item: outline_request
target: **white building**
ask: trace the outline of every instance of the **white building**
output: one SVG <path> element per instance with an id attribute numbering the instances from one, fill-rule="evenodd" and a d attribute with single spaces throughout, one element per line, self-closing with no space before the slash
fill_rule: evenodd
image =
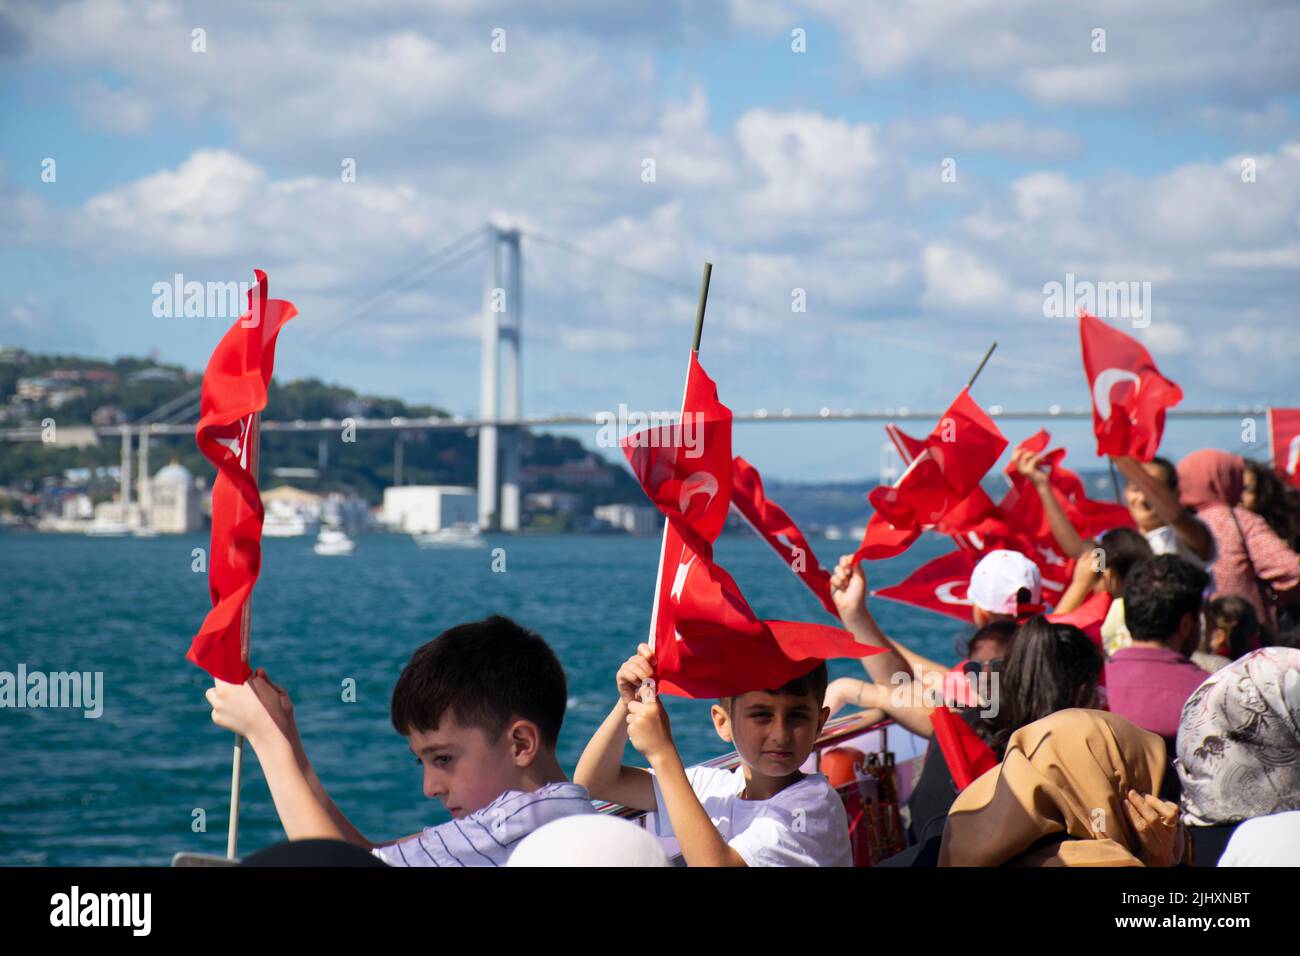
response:
<path id="1" fill-rule="evenodd" d="M 62 518 L 68 521 L 83 521 L 87 522 L 93 519 L 95 510 L 90 496 L 84 493 L 78 493 L 65 497 L 62 503 Z"/>
<path id="2" fill-rule="evenodd" d="M 468 486 L 407 485 L 385 488 L 379 520 L 388 526 L 392 531 L 411 534 L 434 532 L 455 524 L 472 524 L 477 522 L 477 491 Z"/>
<path id="3" fill-rule="evenodd" d="M 595 507 L 593 513 L 594 517 L 630 534 L 639 535 L 651 535 L 661 532 L 663 525 L 663 515 L 658 509 L 646 506 L 636 506 L 624 504 L 608 504 Z"/>
<path id="4" fill-rule="evenodd" d="M 200 495 L 191 472 L 174 460 L 172 463 L 161 469 L 150 480 L 149 525 L 156 531 L 163 533 L 186 533 L 201 528 Z"/>

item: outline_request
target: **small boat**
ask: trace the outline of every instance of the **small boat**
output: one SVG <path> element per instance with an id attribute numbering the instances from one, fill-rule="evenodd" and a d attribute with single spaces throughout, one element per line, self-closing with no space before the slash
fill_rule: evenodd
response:
<path id="1" fill-rule="evenodd" d="M 347 556 L 352 554 L 355 548 L 355 544 L 344 531 L 334 528 L 321 528 L 314 546 L 315 554 L 326 556 Z"/>
<path id="2" fill-rule="evenodd" d="M 306 535 L 309 529 L 307 520 L 302 516 L 294 512 L 278 510 L 269 510 L 265 516 L 262 531 L 263 537 L 279 538 L 284 537 L 297 537 Z"/>
<path id="3" fill-rule="evenodd" d="M 151 527 L 145 526 L 134 528 L 131 532 L 132 537 L 139 538 L 157 538 L 159 533 Z"/>
<path id="4" fill-rule="evenodd" d="M 483 547 L 486 543 L 477 525 L 466 523 L 457 523 L 436 531 L 412 535 L 419 547 Z"/>
<path id="5" fill-rule="evenodd" d="M 127 535 L 130 530 L 125 523 L 118 521 L 101 521 L 97 520 L 86 526 L 85 535 L 95 537 L 122 537 Z"/>

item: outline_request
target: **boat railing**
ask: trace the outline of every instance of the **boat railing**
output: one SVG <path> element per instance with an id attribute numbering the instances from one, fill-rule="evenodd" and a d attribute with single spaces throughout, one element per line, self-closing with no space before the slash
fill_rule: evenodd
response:
<path id="1" fill-rule="evenodd" d="M 913 762 L 923 757 L 928 741 L 912 733 L 890 719 L 869 722 L 860 712 L 829 720 L 818 739 L 804 769 L 813 772 L 821 771 L 821 753 L 836 747 L 865 742 L 864 746 L 872 753 L 891 752 L 891 729 L 893 746 L 897 752 L 896 766 L 900 768 L 898 785 L 900 802 L 909 795 L 919 770 Z M 648 812 L 610 802 L 592 801 L 597 811 L 630 820 L 643 821 Z M 735 750 L 700 762 L 697 766 L 732 770 L 741 760 Z"/>

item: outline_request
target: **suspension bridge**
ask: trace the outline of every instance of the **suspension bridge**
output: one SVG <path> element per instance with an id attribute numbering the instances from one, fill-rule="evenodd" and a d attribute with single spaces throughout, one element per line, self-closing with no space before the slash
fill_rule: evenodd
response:
<path id="1" fill-rule="evenodd" d="M 404 295 L 482 255 L 484 264 L 480 336 L 479 404 L 478 415 L 375 418 L 358 417 L 287 421 L 261 420 L 262 432 L 337 433 L 346 427 L 358 431 L 394 433 L 394 483 L 400 485 L 404 436 L 421 431 L 462 430 L 478 437 L 477 487 L 479 525 L 488 530 L 517 531 L 520 526 L 520 439 L 525 430 L 564 426 L 599 426 L 607 422 L 608 411 L 527 416 L 522 409 L 523 340 L 523 237 L 688 296 L 695 292 L 686 283 L 599 255 L 551 235 L 488 224 L 463 234 L 414 265 L 341 307 L 339 320 L 311 328 L 298 343 L 301 348 L 342 328 L 357 311 L 374 314 Z M 131 504 L 133 457 L 139 477 L 149 476 L 150 438 L 194 434 L 199 410 L 200 389 L 195 386 L 133 422 L 92 427 L 98 438 L 121 440 L 120 494 L 123 506 Z M 943 410 L 913 410 L 903 406 L 864 410 L 824 406 L 816 409 L 764 408 L 733 412 L 737 423 L 918 422 L 928 427 L 942 416 Z M 1092 420 L 1092 408 L 1006 409 L 994 404 L 987 409 L 993 418 L 1006 420 Z M 1178 419 L 1225 419 L 1265 413 L 1264 405 L 1170 410 L 1167 417 Z M 887 343 L 973 360 L 979 357 L 923 341 L 890 336 L 881 339 Z M 42 427 L 0 428 L 0 440 L 42 441 Z M 881 475 L 893 472 L 892 444 L 882 444 Z M 770 308 L 730 297 L 732 302 L 761 312 Z M 994 358 L 1001 365 L 1029 367 L 1026 363 Z M 148 481 L 138 481 L 141 496 L 148 494 Z"/>

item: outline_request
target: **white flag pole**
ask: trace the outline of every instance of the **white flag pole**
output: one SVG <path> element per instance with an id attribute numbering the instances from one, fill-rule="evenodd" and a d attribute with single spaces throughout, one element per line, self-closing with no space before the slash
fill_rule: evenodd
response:
<path id="1" fill-rule="evenodd" d="M 227 858 L 234 860 L 237 856 L 239 802 L 244 737 L 236 733 L 233 751 L 229 824 L 228 829 Z M 248 432 L 244 445 L 244 465 L 254 481 L 254 486 L 258 488 L 260 455 L 260 413 L 254 413 L 249 420 Z M 246 664 L 250 659 L 250 647 L 252 624 L 251 611 L 252 595 L 251 590 L 242 610 L 240 631 L 241 657 Z"/>
<path id="2" fill-rule="evenodd" d="M 661 539 L 661 544 L 649 630 L 648 644 L 654 651 L 657 626 L 657 615 L 659 606 L 669 521 L 665 517 Z M 692 354 L 698 355 L 702 334 L 702 329 L 711 279 L 712 263 L 705 261 L 701 287 L 699 297 L 692 349 Z M 686 394 L 689 383 L 689 363 L 688 365 L 687 380 L 684 384 L 681 412 L 679 416 L 679 428 L 684 428 L 684 421 Z"/>

